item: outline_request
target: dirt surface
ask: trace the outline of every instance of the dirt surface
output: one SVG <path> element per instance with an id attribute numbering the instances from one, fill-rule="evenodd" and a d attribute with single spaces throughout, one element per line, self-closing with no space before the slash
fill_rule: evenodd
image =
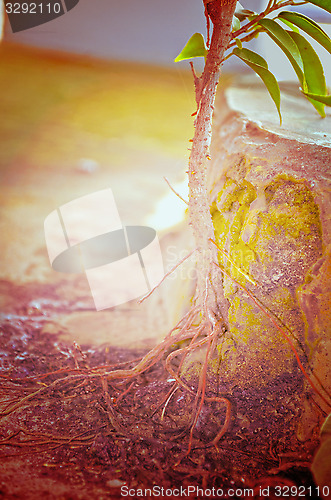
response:
<path id="1" fill-rule="evenodd" d="M 309 466 L 317 440 L 302 445 L 295 437 L 302 377 L 279 380 L 277 386 L 266 388 L 258 394 L 236 387 L 229 396 L 233 405 L 230 430 L 215 448 L 211 443 L 225 418 L 225 409 L 218 403 L 205 403 L 196 426 L 191 453 L 187 455 L 189 430 L 193 414 L 195 396 L 179 388 L 167 402 L 173 382 L 164 368 L 164 359 L 145 373 L 131 380 L 109 382 L 96 367 L 131 367 L 147 349 L 127 349 L 105 345 L 98 346 L 71 344 L 59 341 L 58 336 L 43 333 L 44 324 L 73 306 L 57 302 L 54 291 L 42 288 L 43 303 L 36 307 L 29 299 L 32 289 L 18 290 L 21 305 L 12 313 L 1 317 L 2 360 L 1 375 L 2 409 L 0 452 L 1 479 L 0 484 L 2 498 L 10 499 L 61 498 L 121 498 L 121 488 L 129 487 L 137 492 L 139 488 L 198 488 L 224 490 L 224 499 L 229 488 L 234 487 L 239 490 L 250 488 L 259 499 L 259 487 L 295 485 L 308 493 L 308 487 L 312 485 Z M 191 498 L 206 497 L 191 490 Z"/>

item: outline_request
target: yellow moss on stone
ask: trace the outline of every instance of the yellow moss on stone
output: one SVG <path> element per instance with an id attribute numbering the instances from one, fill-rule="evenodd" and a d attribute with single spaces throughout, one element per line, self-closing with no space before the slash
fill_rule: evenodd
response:
<path id="1" fill-rule="evenodd" d="M 256 229 L 249 239 L 248 244 L 257 253 L 260 263 L 265 266 L 272 263 L 273 257 L 270 251 L 270 241 L 278 242 L 279 246 L 287 242 L 294 245 L 299 250 L 302 239 L 313 234 L 321 236 L 321 227 L 318 207 L 309 188 L 304 182 L 291 179 L 287 176 L 282 175 L 264 189 L 268 205 L 267 209 L 258 213 L 256 221 Z"/>
<path id="2" fill-rule="evenodd" d="M 256 313 L 256 309 L 252 303 L 247 302 L 243 302 L 239 296 L 235 296 L 232 301 L 229 309 L 228 318 L 229 322 L 232 326 L 231 331 L 232 334 L 246 344 L 248 343 L 252 336 L 252 330 L 258 329 L 262 324 L 262 323 L 259 317 Z"/>
<path id="3" fill-rule="evenodd" d="M 255 258 L 254 252 L 242 238 L 242 229 L 246 219 L 251 204 L 256 197 L 256 190 L 250 182 L 244 180 L 240 183 L 230 178 L 226 179 L 222 190 L 218 194 L 217 201 L 212 204 L 211 209 L 211 213 L 214 226 L 216 243 L 223 249 L 228 252 L 235 266 L 222 254 L 219 254 L 219 260 L 220 264 L 230 271 L 234 278 L 245 284 L 246 279 L 239 269 L 249 273 L 250 264 Z M 230 216 L 234 211 L 234 216 Z"/>
<path id="4" fill-rule="evenodd" d="M 305 281 L 305 273 L 300 262 L 312 262 L 318 257 L 321 246 L 321 227 L 318 208 L 312 192 L 305 182 L 281 174 L 266 186 L 260 185 L 255 186 L 240 176 L 248 173 L 247 162 L 243 162 L 229 170 L 223 186 L 211 208 L 211 212 L 215 233 L 215 239 L 221 249 L 230 256 L 232 262 L 220 251 L 219 256 L 219 263 L 234 279 L 245 287 L 249 287 L 268 313 L 264 313 L 230 277 L 224 276 L 223 283 L 223 292 L 229 306 L 227 322 L 229 330 L 230 339 L 225 352 L 221 344 L 219 350 L 222 367 L 236 372 L 237 368 L 229 366 L 243 358 L 248 373 L 242 376 L 248 380 L 252 368 L 255 364 L 262 382 L 292 369 L 293 357 L 285 339 L 271 321 L 267 314 L 272 316 L 295 343 L 296 336 L 301 339 L 304 328 L 304 318 L 295 293 L 295 287 L 300 285 L 300 280 Z M 263 293 L 261 287 L 253 290 L 240 269 L 257 281 L 267 292 Z M 278 362 L 268 363 L 272 357 L 277 358 Z M 292 276 L 292 265 L 295 272 Z M 261 374 L 265 368 L 267 373 Z M 246 350 L 249 356 L 246 360 Z"/>
<path id="5" fill-rule="evenodd" d="M 218 209 L 215 201 L 211 206 L 211 214 L 215 232 L 215 241 L 219 246 L 224 247 L 229 229 L 229 223 L 226 219 Z"/>
<path id="6" fill-rule="evenodd" d="M 317 226 L 319 223 L 319 213 L 314 200 L 306 200 L 301 205 L 300 209 L 298 210 L 298 204 L 289 205 L 288 203 L 276 207 L 272 207 L 267 214 L 261 214 L 261 218 L 263 222 L 264 228 L 269 234 L 277 234 L 282 230 L 284 230 L 286 237 L 295 239 L 299 237 L 301 232 L 305 233 L 307 235 L 311 233 L 312 226 Z"/>
<path id="7" fill-rule="evenodd" d="M 289 176 L 281 175 L 265 189 L 267 198 L 271 195 L 269 211 L 265 215 L 274 231 L 278 232 L 280 229 L 284 229 L 287 236 L 291 238 L 298 238 L 301 232 L 307 235 L 311 233 L 312 226 L 320 226 L 319 210 L 312 193 L 308 186 L 302 181 L 297 181 Z M 280 197 L 290 201 L 281 201 Z"/>

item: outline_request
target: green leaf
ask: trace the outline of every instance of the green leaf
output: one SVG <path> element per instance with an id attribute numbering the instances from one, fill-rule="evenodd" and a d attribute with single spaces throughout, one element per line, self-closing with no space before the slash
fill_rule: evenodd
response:
<path id="1" fill-rule="evenodd" d="M 208 51 L 202 34 L 196 32 L 189 40 L 178 56 L 175 58 L 174 62 L 178 62 L 184 60 L 191 59 L 197 57 L 206 57 Z"/>
<path id="2" fill-rule="evenodd" d="M 331 106 L 331 95 L 320 95 L 309 93 L 302 91 L 303 94 L 308 97 L 324 104 L 327 106 Z M 330 425 L 331 427 L 331 422 Z"/>
<path id="3" fill-rule="evenodd" d="M 287 21 L 297 26 L 304 31 L 313 38 L 321 45 L 331 54 L 331 40 L 327 34 L 321 29 L 319 25 L 309 18 L 299 13 L 293 12 L 283 11 L 277 17 L 284 21 Z"/>
<path id="4" fill-rule="evenodd" d="M 232 32 L 239 30 L 241 26 L 240 20 L 235 16 L 233 16 L 232 23 Z"/>
<path id="5" fill-rule="evenodd" d="M 235 48 L 233 52 L 233 53 L 239 57 L 245 62 L 250 62 L 254 64 L 258 65 L 266 69 L 268 69 L 268 65 L 264 58 L 258 54 L 250 50 L 245 48 L 243 49 Z"/>
<path id="6" fill-rule="evenodd" d="M 291 63 L 303 88 L 304 86 L 304 67 L 302 58 L 299 49 L 294 41 L 287 31 L 281 27 L 278 23 L 273 20 L 269 19 L 262 19 L 258 24 L 264 28 L 267 33 L 283 51 Z"/>
<path id="7" fill-rule="evenodd" d="M 292 30 L 298 33 L 299 33 L 299 29 L 294 25 L 290 22 L 283 18 L 279 18 L 280 20 L 281 21 Z"/>
<path id="8" fill-rule="evenodd" d="M 251 16 L 256 14 L 255 12 L 244 8 L 240 3 L 240 2 L 237 1 L 236 7 L 234 15 L 240 21 L 242 21 Z"/>
<path id="9" fill-rule="evenodd" d="M 307 40 L 300 34 L 294 32 L 288 31 L 289 34 L 297 45 L 301 55 L 304 67 L 305 84 L 303 90 L 305 92 L 325 96 L 327 93 L 326 85 L 323 68 L 318 56 Z M 323 118 L 325 116 L 324 104 L 313 99 L 308 98 L 318 112 Z"/>
<path id="10" fill-rule="evenodd" d="M 243 48 L 241 40 L 238 38 L 236 38 L 235 41 L 236 44 L 239 49 L 242 49 Z"/>
<path id="11" fill-rule="evenodd" d="M 331 13 L 331 5 L 330 0 L 309 0 L 308 3 L 314 4 L 330 13 Z"/>
<path id="12" fill-rule="evenodd" d="M 280 90 L 276 79 L 272 73 L 268 70 L 268 66 L 266 61 L 259 55 L 252 51 L 248 49 L 242 49 L 236 48 L 233 50 L 233 54 L 240 58 L 258 74 L 263 81 L 266 86 L 268 91 L 276 106 L 280 119 L 281 124 L 282 120 L 280 109 Z"/>

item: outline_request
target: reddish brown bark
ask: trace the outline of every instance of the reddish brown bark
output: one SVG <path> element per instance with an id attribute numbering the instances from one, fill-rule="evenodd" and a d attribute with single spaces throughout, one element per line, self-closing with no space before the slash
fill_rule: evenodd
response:
<path id="1" fill-rule="evenodd" d="M 214 290 L 216 271 L 212 261 L 217 261 L 217 254 L 215 246 L 210 244 L 209 238 L 214 239 L 214 232 L 210 212 L 206 178 L 208 156 L 211 139 L 212 119 L 216 92 L 225 51 L 230 41 L 232 20 L 237 0 L 204 0 L 207 15 L 213 24 L 213 31 L 204 71 L 200 78 L 195 78 L 196 90 L 197 112 L 195 123 L 195 132 L 189 162 L 189 216 L 198 250 L 197 271 L 197 286 L 196 299 L 198 304 L 213 324 L 217 318 L 217 311 L 216 294 Z"/>

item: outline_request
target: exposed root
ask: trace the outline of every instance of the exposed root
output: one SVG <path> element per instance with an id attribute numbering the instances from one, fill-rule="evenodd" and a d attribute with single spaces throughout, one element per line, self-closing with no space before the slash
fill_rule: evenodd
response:
<path id="1" fill-rule="evenodd" d="M 169 187 L 177 197 L 183 201 L 186 205 L 188 205 L 188 201 L 183 198 L 174 188 L 170 183 L 170 182 L 167 177 L 164 177 L 164 181 L 165 180 Z"/>
<path id="2" fill-rule="evenodd" d="M 0 445 L 23 448 L 28 447 L 46 447 L 50 445 L 64 445 L 69 444 L 73 446 L 77 446 L 91 444 L 95 436 L 95 432 L 91 433 L 87 431 L 82 432 L 72 437 L 66 436 L 61 436 L 28 431 L 27 429 L 21 428 L 0 441 Z M 28 439 L 17 439 L 20 435 L 28 437 Z"/>
<path id="3" fill-rule="evenodd" d="M 185 457 L 191 452 L 195 430 L 205 403 L 217 403 L 225 406 L 225 416 L 219 431 L 206 448 L 213 446 L 218 450 L 218 443 L 228 430 L 231 422 L 231 402 L 225 395 L 207 393 L 207 374 L 209 362 L 219 340 L 224 334 L 224 325 L 208 307 L 209 280 L 206 280 L 203 301 L 203 308 L 194 304 L 163 340 L 146 354 L 134 362 L 89 367 L 85 358 L 79 347 L 75 345 L 75 350 L 80 353 L 84 366 L 80 366 L 76 356 L 74 360 L 76 368 L 56 370 L 39 376 L 18 379 L 7 376 L 0 377 L 6 384 L 6 393 L 8 398 L 3 404 L 0 418 L 7 417 L 20 410 L 39 405 L 53 399 L 55 393 L 70 401 L 75 397 L 79 389 L 94 382 L 95 390 L 101 387 L 107 417 L 110 425 L 117 433 L 130 439 L 139 437 L 139 434 L 128 432 L 122 418 L 120 404 L 137 385 L 139 377 L 153 367 L 159 361 L 163 360 L 165 368 L 174 381 L 171 388 L 153 410 L 151 417 L 160 411 L 160 424 L 165 425 L 165 416 L 167 408 L 177 390 L 182 389 L 193 397 L 192 406 L 192 415 L 189 425 L 185 424 L 185 430 L 178 429 L 170 439 L 177 439 L 184 434 L 188 434 L 188 447 Z M 92 434 L 84 433 L 71 438 L 32 433 L 20 428 L 18 431 L 0 440 L 0 446 L 15 446 L 22 448 L 30 445 L 40 448 L 44 446 L 81 445 L 92 442 Z M 242 288 L 256 305 L 271 321 L 288 343 L 304 376 L 318 396 L 331 408 L 331 404 L 311 379 L 304 368 L 297 351 L 290 337 L 274 318 L 246 287 L 236 280 L 222 267 L 214 263 L 222 273 L 229 277 Z M 206 345 L 206 351 L 196 387 L 190 385 L 182 373 L 183 364 L 188 355 Z M 190 254 L 177 264 L 176 268 L 195 251 Z M 56 379 L 47 383 L 47 378 L 51 376 Z M 24 434 L 28 440 L 17 439 Z M 114 381 L 118 381 L 119 385 L 113 386 Z"/>
<path id="4" fill-rule="evenodd" d="M 180 386 L 176 385 L 171 389 L 169 396 L 167 395 L 168 396 L 164 405 L 161 415 L 161 421 L 163 421 L 165 413 L 165 411 L 172 397 L 178 389 L 179 387 Z"/>
<path id="5" fill-rule="evenodd" d="M 194 429 L 205 401 L 225 403 L 227 407 L 227 413 L 224 425 L 213 441 L 215 445 L 227 429 L 230 419 L 230 403 L 226 398 L 206 395 L 206 376 L 209 356 L 220 332 L 220 328 L 213 328 L 209 321 L 201 322 L 200 313 L 198 306 L 193 306 L 167 335 L 164 340 L 145 355 L 132 367 L 114 368 L 108 365 L 92 368 L 80 368 L 75 359 L 76 368 L 72 370 L 59 370 L 36 377 L 29 377 L 25 379 L 13 379 L 6 377 L 6 381 L 15 386 L 10 387 L 13 393 L 0 414 L 2 418 L 7 417 L 17 411 L 40 404 L 40 398 L 44 401 L 51 397 L 55 391 L 65 397 L 71 398 L 76 396 L 65 396 L 65 391 L 75 391 L 90 381 L 100 381 L 109 420 L 112 427 L 122 434 L 127 435 L 124 428 L 117 416 L 118 405 L 134 386 L 134 380 L 150 369 L 168 353 L 165 359 L 165 367 L 176 382 L 153 414 L 164 404 L 161 414 L 161 421 L 163 421 L 166 409 L 173 395 L 179 387 L 195 395 L 191 421 L 188 454 L 191 449 Z M 183 363 L 188 354 L 205 344 L 209 345 L 196 392 L 181 376 L 181 371 Z M 108 384 L 116 379 L 120 382 L 131 381 L 128 387 L 122 391 L 118 389 L 118 396 L 111 398 L 108 389 Z M 23 384 L 40 385 L 36 391 L 29 387 L 30 393 L 19 398 L 19 393 L 27 390 Z M 60 375 L 58 379 L 49 383 L 41 382 L 51 375 L 55 376 Z M 0 442 L 0 444 L 16 443 L 11 436 Z M 172 361 L 179 356 L 181 357 L 177 370 L 172 365 Z M 184 341 L 190 343 L 183 347 L 177 347 Z M 39 441 L 32 440 L 30 444 L 40 445 Z M 176 349 L 169 353 L 175 345 Z M 63 442 L 69 442 L 64 437 Z"/>
<path id="6" fill-rule="evenodd" d="M 198 249 L 194 249 L 190 252 L 183 258 L 172 268 L 167 272 L 159 283 L 147 294 L 141 299 L 137 302 L 140 304 L 141 303 L 151 296 L 154 292 L 165 280 L 167 278 L 185 261 Z"/>

